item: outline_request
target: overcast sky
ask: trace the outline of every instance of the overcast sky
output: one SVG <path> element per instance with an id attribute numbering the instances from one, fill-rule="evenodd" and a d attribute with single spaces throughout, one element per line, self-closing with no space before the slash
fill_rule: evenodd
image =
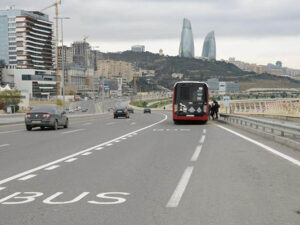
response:
<path id="1" fill-rule="evenodd" d="M 281 60 L 285 66 L 300 69 L 300 0 L 294 0 L 63 0 L 60 8 L 61 16 L 67 16 L 71 17 L 70 21 L 65 21 L 64 26 L 65 41 L 69 43 L 75 40 L 82 40 L 84 35 L 89 35 L 88 41 L 104 52 L 109 51 L 121 51 L 128 50 L 132 44 L 145 44 L 146 50 L 157 53 L 161 47 L 166 55 L 177 55 L 179 46 L 183 17 L 190 19 L 195 41 L 195 56 L 201 56 L 204 36 L 211 30 L 215 30 L 217 49 L 217 59 L 227 59 L 231 57 L 244 61 L 261 64 L 273 63 L 277 60 Z M 51 4 L 55 0 L 1 0 L 1 8 L 5 9 L 8 5 L 15 5 L 17 9 L 39 10 Z M 54 7 L 45 11 L 53 21 L 54 13 Z"/>

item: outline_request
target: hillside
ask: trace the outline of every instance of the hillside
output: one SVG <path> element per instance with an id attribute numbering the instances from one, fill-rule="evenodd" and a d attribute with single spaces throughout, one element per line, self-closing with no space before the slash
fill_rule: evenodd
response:
<path id="1" fill-rule="evenodd" d="M 106 59 L 119 60 L 134 63 L 138 67 L 145 69 L 154 70 L 156 71 L 156 83 L 168 88 L 172 87 L 174 83 L 179 80 L 171 78 L 172 73 L 180 73 L 184 74 L 183 80 L 195 80 L 204 81 L 210 78 L 218 78 L 225 81 L 236 81 L 240 82 L 241 90 L 256 87 L 300 87 L 300 82 L 292 80 L 288 78 L 284 78 L 267 74 L 259 75 L 253 72 L 253 73 L 246 72 L 241 70 L 233 64 L 221 61 L 207 61 L 200 59 L 181 58 L 176 56 L 162 56 L 148 52 L 141 53 L 129 51 L 127 51 L 120 53 L 104 53 L 103 56 Z"/>

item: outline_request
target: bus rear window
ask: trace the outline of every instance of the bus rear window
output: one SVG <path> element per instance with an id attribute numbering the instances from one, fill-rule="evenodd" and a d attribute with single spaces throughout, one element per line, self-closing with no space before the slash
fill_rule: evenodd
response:
<path id="1" fill-rule="evenodd" d="M 192 85 L 194 86 L 188 85 L 184 85 L 186 86 L 179 86 L 177 90 L 177 101 L 189 101 L 194 102 L 199 101 L 203 101 L 204 92 L 204 88 L 202 86 L 198 86 Z"/>

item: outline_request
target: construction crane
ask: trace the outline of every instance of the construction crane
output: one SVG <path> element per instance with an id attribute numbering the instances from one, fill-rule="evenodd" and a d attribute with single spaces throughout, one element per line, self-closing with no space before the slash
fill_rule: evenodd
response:
<path id="1" fill-rule="evenodd" d="M 58 52 L 59 39 L 58 18 L 59 13 L 58 10 L 58 5 L 61 5 L 61 0 L 60 0 L 46 7 L 39 11 L 41 11 L 41 12 L 53 7 L 55 7 L 55 11 L 56 27 L 56 80 L 57 78 L 56 87 L 56 92 L 58 96 L 60 93 L 60 88 L 59 71 L 59 50 Z"/>
<path id="2" fill-rule="evenodd" d="M 86 40 L 87 40 L 89 36 L 87 35 L 86 34 L 83 38 L 83 41 L 86 42 Z"/>

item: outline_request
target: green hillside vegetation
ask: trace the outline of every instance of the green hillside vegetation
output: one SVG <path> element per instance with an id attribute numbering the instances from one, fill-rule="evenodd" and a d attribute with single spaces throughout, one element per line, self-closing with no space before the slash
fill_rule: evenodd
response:
<path id="1" fill-rule="evenodd" d="M 253 72 L 247 72 L 243 71 L 234 65 L 233 64 L 221 61 L 209 61 L 198 59 L 183 58 L 175 56 L 162 56 L 148 52 L 141 53 L 129 51 L 126 51 L 121 53 L 106 53 L 102 55 L 106 59 L 119 60 L 133 63 L 137 68 L 139 67 L 145 69 L 156 71 L 155 83 L 148 86 L 147 82 L 143 79 L 138 79 L 138 86 L 146 91 L 155 89 L 155 84 L 158 84 L 170 89 L 173 87 L 174 83 L 179 80 L 171 77 L 172 73 L 180 73 L 184 74 L 183 80 L 192 80 L 205 81 L 210 78 L 218 78 L 223 81 L 233 81 L 240 82 L 241 91 L 250 88 L 263 87 L 267 88 L 280 87 L 300 87 L 300 81 L 296 81 L 289 78 L 285 78 L 267 74 L 262 74 L 260 75 Z"/>

